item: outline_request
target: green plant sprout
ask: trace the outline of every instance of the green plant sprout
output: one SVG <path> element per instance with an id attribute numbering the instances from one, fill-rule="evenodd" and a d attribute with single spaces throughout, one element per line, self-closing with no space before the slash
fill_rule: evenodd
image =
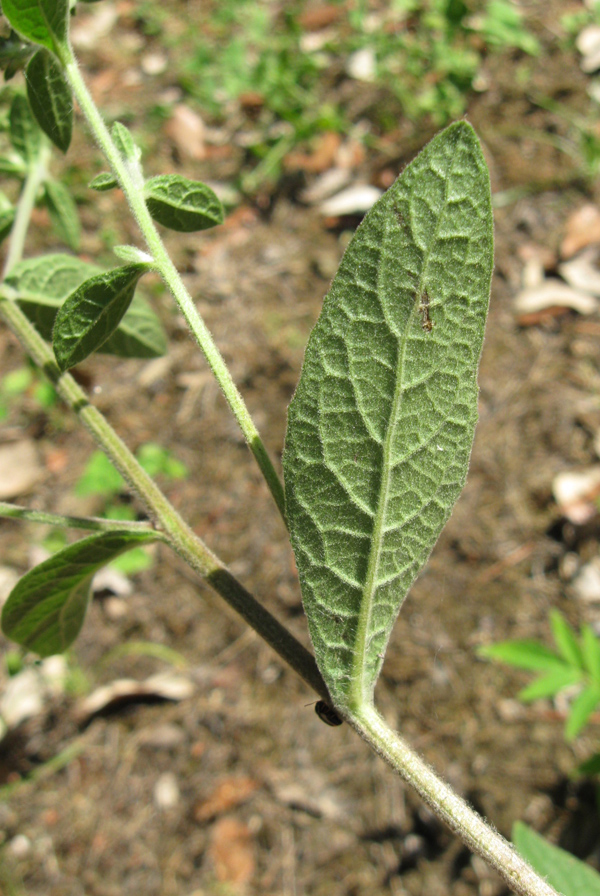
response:
<path id="1" fill-rule="evenodd" d="M 67 649 L 81 630 L 90 598 L 90 582 L 98 569 L 135 547 L 161 541 L 173 549 L 246 620 L 309 685 L 334 714 L 343 719 L 414 788 L 443 821 L 498 871 L 513 892 L 527 896 L 556 896 L 556 891 L 389 727 L 374 706 L 374 692 L 390 633 L 407 591 L 427 559 L 465 482 L 477 415 L 477 373 L 488 306 L 493 259 L 492 214 L 488 171 L 477 137 L 467 122 L 454 123 L 430 142 L 368 213 L 349 245 L 309 341 L 299 384 L 288 413 L 283 485 L 225 363 L 172 262 L 154 224 L 185 232 L 213 227 L 224 219 L 220 203 L 208 186 L 176 175 L 146 177 L 133 135 L 119 122 L 109 131 L 84 82 L 69 40 L 70 0 L 2 0 L 2 12 L 29 52 L 26 74 L 28 100 L 15 94 L 8 126 L 25 181 L 14 214 L 0 294 L 0 316 L 145 506 L 151 522 L 67 518 L 43 513 L 45 520 L 92 531 L 23 575 L 2 609 L 2 627 L 6 636 L 43 657 Z M 180 516 L 151 477 L 68 371 L 95 351 L 115 351 L 129 357 L 154 355 L 163 336 L 150 312 L 130 322 L 137 283 L 149 270 L 159 274 L 181 310 L 243 433 L 292 539 L 315 657 L 250 594 Z M 146 248 L 116 247 L 123 264 L 108 271 L 92 270 L 71 255 L 22 258 L 33 205 L 46 189 L 50 142 L 66 151 L 74 97 L 111 169 L 90 185 L 103 191 L 119 184 L 139 225 Z M 40 512 L 1 506 L 0 514 L 36 521 Z"/>
<path id="2" fill-rule="evenodd" d="M 564 733 L 566 741 L 573 741 L 587 724 L 600 703 L 600 641 L 590 626 L 584 623 L 578 637 L 559 611 L 553 609 L 550 613 L 550 622 L 556 650 L 552 650 L 542 643 L 534 640 L 510 640 L 482 647 L 478 652 L 481 657 L 498 661 L 531 672 L 538 673 L 538 677 L 518 693 L 518 699 L 527 703 L 540 699 L 554 697 L 566 690 L 574 692 L 565 723 Z M 577 768 L 582 773 L 598 773 L 600 769 L 600 754 L 596 754 Z"/>

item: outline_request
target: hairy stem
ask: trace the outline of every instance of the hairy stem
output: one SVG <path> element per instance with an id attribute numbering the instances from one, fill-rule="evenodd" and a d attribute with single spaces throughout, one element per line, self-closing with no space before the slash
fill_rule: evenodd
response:
<path id="1" fill-rule="evenodd" d="M 0 517 L 12 519 L 18 519 L 36 523 L 47 524 L 59 527 L 81 529 L 93 531 L 149 531 L 154 532 L 159 540 L 168 541 L 163 532 L 157 532 L 151 524 L 143 521 L 124 521 L 93 517 L 79 517 L 34 510 L 23 506 L 5 502 L 0 502 Z"/>
<path id="2" fill-rule="evenodd" d="M 47 177 L 47 168 L 51 153 L 48 141 L 44 137 L 38 157 L 33 167 L 29 170 L 20 196 L 15 218 L 11 231 L 10 240 L 3 271 L 2 279 L 6 278 L 14 266 L 21 261 L 32 210 L 34 207 L 38 192 Z"/>
<path id="3" fill-rule="evenodd" d="M 43 371 L 61 397 L 75 412 L 85 427 L 140 498 L 153 518 L 161 527 L 170 546 L 225 599 L 248 624 L 321 696 L 328 700 L 328 691 L 311 653 L 267 610 L 236 579 L 219 559 L 187 525 L 97 408 L 90 404 L 86 395 L 70 374 L 60 372 L 50 349 L 15 302 L 0 297 L 0 315 L 17 336 L 32 359 Z"/>
<path id="4" fill-rule="evenodd" d="M 441 819 L 456 833 L 471 850 L 480 856 L 500 874 L 512 891 L 522 896 L 559 896 L 555 890 L 545 882 L 502 836 L 489 825 L 459 796 L 455 793 L 399 735 L 390 728 L 371 704 L 356 711 L 348 720 L 363 739 L 410 785 L 414 788 L 435 813 Z"/>
<path id="5" fill-rule="evenodd" d="M 197 343 L 201 349 L 238 423 L 264 477 L 285 523 L 285 507 L 283 486 L 242 397 L 233 380 L 225 362 L 172 261 L 147 209 L 140 182 L 139 171 L 134 171 L 122 158 L 85 84 L 73 53 L 69 50 L 62 60 L 68 80 L 79 103 L 94 137 L 109 162 L 136 219 L 157 270 L 179 306 Z"/>

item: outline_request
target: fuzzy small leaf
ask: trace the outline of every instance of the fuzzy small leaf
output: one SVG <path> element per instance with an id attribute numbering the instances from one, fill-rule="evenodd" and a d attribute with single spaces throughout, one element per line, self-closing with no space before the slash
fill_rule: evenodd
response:
<path id="1" fill-rule="evenodd" d="M 468 123 L 457 122 L 432 140 L 367 214 L 347 249 L 308 344 L 299 385 L 290 406 L 284 456 L 286 509 L 315 656 L 335 704 L 353 709 L 370 702 L 391 630 L 407 591 L 429 555 L 465 483 L 477 414 L 477 373 L 489 298 L 493 254 L 491 197 L 487 167 L 475 133 Z"/>
<path id="2" fill-rule="evenodd" d="M 147 207 L 154 220 L 167 228 L 180 232 L 192 232 L 206 229 L 222 224 L 224 216 L 222 204 L 212 189 L 203 183 L 189 180 L 179 175 L 165 175 L 151 178 L 145 183 L 145 195 Z"/>
<path id="3" fill-rule="evenodd" d="M 546 698 L 554 696 L 567 687 L 580 682 L 582 678 L 582 672 L 576 668 L 565 664 L 563 668 L 557 668 L 538 678 L 525 688 L 520 691 L 518 695 L 519 699 L 524 702 L 533 702 L 534 700 Z"/>
<path id="4" fill-rule="evenodd" d="M 566 665 L 564 660 L 556 653 L 541 643 L 531 640 L 516 640 L 512 641 L 501 642 L 483 647 L 478 650 L 478 655 L 484 658 L 502 662 L 522 669 L 534 671 L 549 671 L 553 669 L 564 669 Z"/>
<path id="5" fill-rule="evenodd" d="M 565 850 L 553 845 L 522 822 L 515 822 L 512 833 L 513 843 L 518 851 L 547 882 L 551 886 L 563 896 L 600 896 L 600 874 L 594 869 Z"/>
<path id="6" fill-rule="evenodd" d="M 31 59 L 26 70 L 27 93 L 31 109 L 41 129 L 62 152 L 66 153 L 71 141 L 73 122 L 73 104 L 71 91 L 62 69 L 53 55 L 47 49 L 40 49 Z"/>
<path id="7" fill-rule="evenodd" d="M 101 269 L 72 256 L 64 254 L 50 254 L 21 262 L 12 269 L 5 282 L 15 293 L 16 301 L 44 339 L 51 340 L 56 315 L 63 302 L 85 281 L 102 273 Z M 132 358 L 153 358 L 165 355 L 167 348 L 166 336 L 159 319 L 145 300 L 135 295 L 127 312 L 116 330 L 98 350 L 102 353 Z"/>
<path id="8" fill-rule="evenodd" d="M 131 304 L 138 280 L 151 266 L 146 264 L 132 264 L 98 275 L 86 281 L 68 297 L 57 314 L 53 332 L 53 348 L 60 370 L 66 370 L 76 365 L 102 346 L 115 331 Z"/>
<path id="9" fill-rule="evenodd" d="M 17 94 L 12 101 L 9 118 L 10 128 L 10 140 L 17 153 L 31 166 L 35 161 L 40 153 L 42 136 L 40 131 L 31 111 L 29 104 L 25 96 Z"/>
<path id="10" fill-rule="evenodd" d="M 80 241 L 81 231 L 77 207 L 68 190 L 61 182 L 50 179 L 45 184 L 44 201 L 48 210 L 53 225 L 58 235 L 73 251 L 77 251 Z"/>
<path id="11" fill-rule="evenodd" d="M 34 568 L 20 579 L 7 600 L 2 613 L 2 630 L 7 637 L 43 657 L 64 651 L 75 639 L 81 629 L 89 602 L 91 581 L 96 572 L 119 555 L 137 546 L 156 540 L 156 533 L 123 532 L 107 532 L 85 538 L 62 550 Z"/>
<path id="12" fill-rule="evenodd" d="M 141 149 L 136 145 L 128 128 L 120 122 L 115 122 L 111 130 L 111 136 L 116 145 L 119 152 L 124 159 L 128 161 L 138 163 L 141 157 Z"/>
<path id="13" fill-rule="evenodd" d="M 68 36 L 68 26 L 70 10 L 69 0 L 2 0 L 2 12 L 13 29 L 28 40 L 41 45 L 53 51 L 67 44 Z"/>
<path id="14" fill-rule="evenodd" d="M 584 668 L 583 656 L 582 651 L 575 634 L 560 612 L 553 610 L 550 613 L 550 621 L 555 642 L 560 653 L 566 661 L 580 668 Z"/>
<path id="15" fill-rule="evenodd" d="M 99 192 L 109 191 L 119 186 L 114 174 L 107 172 L 102 172 L 92 179 L 88 185 L 92 189 Z"/>
<path id="16" fill-rule="evenodd" d="M 600 687 L 594 683 L 583 689 L 571 705 L 565 728 L 565 739 L 570 742 L 576 737 L 589 721 L 590 717 L 600 703 Z"/>

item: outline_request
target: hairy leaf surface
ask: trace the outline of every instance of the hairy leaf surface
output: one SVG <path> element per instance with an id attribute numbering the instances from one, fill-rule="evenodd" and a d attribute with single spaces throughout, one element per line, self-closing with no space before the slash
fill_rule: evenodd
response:
<path id="1" fill-rule="evenodd" d="M 353 708 L 370 701 L 392 626 L 410 585 L 425 562 L 464 484 L 477 416 L 477 373 L 489 298 L 493 254 L 491 198 L 487 168 L 473 128 L 461 121 L 437 136 L 370 210 L 348 247 L 308 344 L 299 385 L 290 406 L 284 456 L 286 507 L 310 631 L 318 664 L 336 705 Z"/>
<path id="2" fill-rule="evenodd" d="M 141 276 L 152 267 L 148 264 L 130 264 L 96 276 L 82 283 L 63 303 L 56 316 L 53 333 L 53 348 L 58 365 L 63 370 L 71 368 L 101 347 L 116 330 L 131 304 L 137 283 Z"/>
<path id="3" fill-rule="evenodd" d="M 103 192 L 111 190 L 118 186 L 118 182 L 112 173 L 106 172 L 102 172 L 92 179 L 88 185 L 92 189 L 99 192 Z"/>
<path id="4" fill-rule="evenodd" d="M 91 581 L 96 572 L 119 555 L 137 546 L 157 540 L 157 535 L 152 532 L 124 532 L 107 532 L 85 538 L 62 550 L 34 568 L 21 578 L 9 596 L 2 611 L 2 630 L 7 637 L 42 656 L 62 652 L 74 641 L 82 627 L 89 602 Z"/>
<path id="5" fill-rule="evenodd" d="M 522 822 L 516 822 L 513 828 L 512 837 L 514 844 L 518 851 L 548 883 L 564 896 L 600 896 L 600 876 L 597 871 L 570 853 L 552 844 Z"/>
<path id="6" fill-rule="evenodd" d="M 26 70 L 27 93 L 31 109 L 40 127 L 49 138 L 64 154 L 67 150 L 71 141 L 73 121 L 73 102 L 70 88 L 61 67 L 53 55 L 45 49 L 40 49 L 31 59 Z"/>
<path id="7" fill-rule="evenodd" d="M 222 205 L 212 189 L 202 182 L 191 181 L 179 175 L 164 175 L 151 178 L 145 183 L 145 192 L 146 202 L 149 212 L 156 221 L 166 227 L 179 232 L 192 232 L 207 229 L 222 223 L 224 218 Z"/>
<path id="8" fill-rule="evenodd" d="M 2 12 L 14 30 L 30 41 L 41 45 L 53 51 L 66 44 L 68 35 L 69 5 L 69 0 L 2 0 Z"/>
<path id="9" fill-rule="evenodd" d="M 16 301 L 44 339 L 51 340 L 56 314 L 63 303 L 84 281 L 102 273 L 101 269 L 74 256 L 63 254 L 50 254 L 21 262 L 12 269 L 5 282 L 15 291 Z M 147 302 L 135 294 L 131 304 L 116 330 L 97 350 L 102 353 L 132 358 L 155 358 L 165 354 L 167 347 L 166 336 L 159 319 Z"/>

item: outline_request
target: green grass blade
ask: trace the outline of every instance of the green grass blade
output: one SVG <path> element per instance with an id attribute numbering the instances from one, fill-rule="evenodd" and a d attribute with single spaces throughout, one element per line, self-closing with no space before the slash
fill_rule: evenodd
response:
<path id="1" fill-rule="evenodd" d="M 370 699 L 392 627 L 408 589 L 425 562 L 451 512 L 465 481 L 477 414 L 477 371 L 488 305 L 493 256 L 491 199 L 488 172 L 476 135 L 468 124 L 460 121 L 436 137 L 369 212 L 348 247 L 308 345 L 299 386 L 290 406 L 284 460 L 287 513 L 311 635 L 319 667 L 337 705 L 357 707 Z"/>
<path id="2" fill-rule="evenodd" d="M 574 666 L 584 668 L 583 653 L 577 637 L 564 618 L 557 610 L 550 611 L 550 621 L 555 642 L 558 649 L 561 655 L 568 662 Z"/>
<path id="3" fill-rule="evenodd" d="M 600 703 L 600 686 L 593 684 L 585 688 L 572 703 L 565 727 L 565 739 L 570 742 L 576 737 L 585 726 Z"/>
<path id="4" fill-rule="evenodd" d="M 535 700 L 554 696 L 566 687 L 580 682 L 582 678 L 582 674 L 581 670 L 565 664 L 562 668 L 558 668 L 538 678 L 525 688 L 520 691 L 518 695 L 519 699 L 524 702 L 532 702 Z"/>
<path id="5" fill-rule="evenodd" d="M 478 650 L 478 655 L 483 658 L 499 661 L 521 669 L 536 671 L 547 671 L 565 667 L 565 661 L 556 653 L 539 642 L 531 640 L 514 640 L 484 646 Z"/>

